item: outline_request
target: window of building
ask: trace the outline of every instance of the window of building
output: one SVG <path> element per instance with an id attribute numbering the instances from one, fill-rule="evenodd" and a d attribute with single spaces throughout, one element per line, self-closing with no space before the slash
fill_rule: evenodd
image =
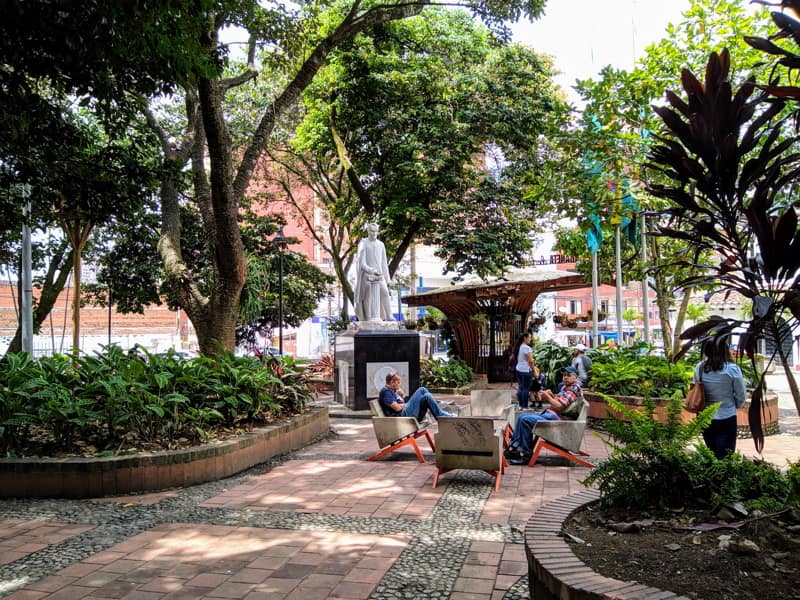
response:
<path id="1" fill-rule="evenodd" d="M 581 302 L 577 300 L 571 300 L 569 303 L 569 313 L 574 315 L 581 314 L 582 311 L 581 306 Z"/>

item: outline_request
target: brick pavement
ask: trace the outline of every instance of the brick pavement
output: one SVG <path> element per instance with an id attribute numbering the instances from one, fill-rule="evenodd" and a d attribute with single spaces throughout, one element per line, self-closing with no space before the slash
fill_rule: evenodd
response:
<path id="1" fill-rule="evenodd" d="M 588 471 L 547 453 L 536 467 L 510 466 L 503 477 L 500 492 L 492 492 L 492 478 L 480 472 L 458 471 L 442 476 L 438 489 L 432 489 L 432 455 L 428 449 L 426 464 L 418 463 L 411 450 L 404 449 L 376 463 L 364 460 L 377 449 L 370 420 L 338 419 L 332 423 L 336 434 L 289 456 L 224 481 L 169 492 L 89 501 L 0 501 L 0 597 L 23 599 L 123 598 L 129 600 L 208 598 L 282 599 L 447 598 L 454 600 L 514 600 L 528 597 L 522 529 L 536 508 L 561 496 L 579 491 Z M 768 436 L 765 457 L 777 463 L 800 457 L 800 435 Z M 607 448 L 595 433 L 587 430 L 583 446 L 596 460 L 607 456 Z M 740 445 L 746 455 L 748 440 Z"/>

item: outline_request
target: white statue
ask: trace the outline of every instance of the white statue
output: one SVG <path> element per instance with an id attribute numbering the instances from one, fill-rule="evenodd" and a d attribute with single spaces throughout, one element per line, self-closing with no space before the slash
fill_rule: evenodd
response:
<path id="1" fill-rule="evenodd" d="M 359 321 L 394 321 L 391 311 L 388 284 L 390 279 L 384 243 L 377 239 L 378 226 L 375 222 L 367 225 L 368 237 L 360 241 L 357 257 L 357 277 L 355 293 L 355 312 Z"/>

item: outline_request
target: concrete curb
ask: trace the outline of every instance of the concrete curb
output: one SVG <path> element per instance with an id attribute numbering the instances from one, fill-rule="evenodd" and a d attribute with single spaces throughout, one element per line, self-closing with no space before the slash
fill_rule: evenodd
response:
<path id="1" fill-rule="evenodd" d="M 687 597 L 634 582 L 617 580 L 597 573 L 576 556 L 561 535 L 563 524 L 572 513 L 586 505 L 596 502 L 599 497 L 599 491 L 592 489 L 560 498 L 536 511 L 528 521 L 525 531 L 525 550 L 528 563 L 530 597 L 539 600 L 689 600 Z"/>

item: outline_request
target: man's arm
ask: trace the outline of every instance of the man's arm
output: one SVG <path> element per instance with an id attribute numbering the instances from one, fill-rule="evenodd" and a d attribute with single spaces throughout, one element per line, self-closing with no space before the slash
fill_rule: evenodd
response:
<path id="1" fill-rule="evenodd" d="M 555 402 L 550 404 L 557 404 L 557 408 L 554 407 L 556 412 L 560 412 L 576 400 L 581 389 L 575 385 L 564 385 L 557 395 L 553 398 Z"/>
<path id="2" fill-rule="evenodd" d="M 403 409 L 405 404 L 401 401 L 402 399 L 398 397 L 398 393 L 388 387 L 384 387 L 379 394 L 379 400 L 380 404 L 395 413 L 400 413 Z"/>
<path id="3" fill-rule="evenodd" d="M 401 388 L 397 388 L 394 392 L 396 398 L 395 401 L 390 404 L 390 407 L 396 412 L 401 412 L 405 406 L 405 400 L 404 402 L 405 393 Z"/>

